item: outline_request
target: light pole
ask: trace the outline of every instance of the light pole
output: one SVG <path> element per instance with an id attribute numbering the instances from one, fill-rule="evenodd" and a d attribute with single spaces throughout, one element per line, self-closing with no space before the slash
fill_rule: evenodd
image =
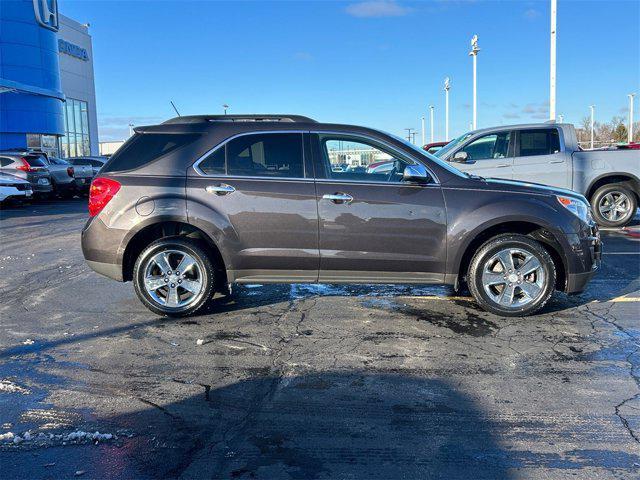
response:
<path id="1" fill-rule="evenodd" d="M 133 136 L 134 133 L 133 128 L 134 126 L 131 122 L 129 125 L 128 123 L 129 131 L 129 137 Z"/>
<path id="2" fill-rule="evenodd" d="M 405 129 L 407 132 L 407 140 L 412 143 L 412 130 L 413 132 L 414 128 L 405 128 Z"/>
<path id="3" fill-rule="evenodd" d="M 590 105 L 591 115 L 591 123 L 590 127 L 591 127 L 590 147 L 592 150 L 594 147 L 594 111 L 595 105 Z"/>
<path id="4" fill-rule="evenodd" d="M 434 107 L 435 106 L 431 105 L 429 106 L 430 112 L 430 142 L 433 143 L 434 141 Z"/>
<path id="5" fill-rule="evenodd" d="M 557 14 L 557 0 L 551 0 L 551 17 L 550 40 L 550 95 L 549 99 L 550 109 L 550 120 L 555 120 L 556 114 L 556 40 L 557 24 L 556 20 Z"/>
<path id="6" fill-rule="evenodd" d="M 633 108 L 634 110 L 634 101 L 635 93 L 630 93 L 632 94 L 628 94 L 629 100 L 629 116 L 628 139 L 628 143 L 632 143 L 633 141 L 633 124 L 634 118 L 633 120 L 634 113 Z"/>
<path id="7" fill-rule="evenodd" d="M 224 110 L 224 115 L 227 115 L 227 110 L 229 107 L 229 105 L 225 104 L 222 105 Z"/>
<path id="8" fill-rule="evenodd" d="M 449 141 L 449 92 L 451 85 L 450 78 L 446 77 L 444 82 L 445 98 L 445 141 Z"/>
<path id="9" fill-rule="evenodd" d="M 423 116 L 421 117 L 421 121 L 422 133 L 421 131 L 422 139 L 422 144 L 423 146 L 426 144 L 426 140 L 425 121 L 425 116 Z"/>
<path id="10" fill-rule="evenodd" d="M 480 49 L 478 46 L 478 36 L 474 35 L 471 40 L 471 50 L 468 55 L 473 57 L 473 120 L 472 122 L 474 131 L 477 127 L 477 56 Z"/>
<path id="11" fill-rule="evenodd" d="M 559 123 L 563 123 L 564 116 L 561 114 L 559 114 L 558 117 Z"/>

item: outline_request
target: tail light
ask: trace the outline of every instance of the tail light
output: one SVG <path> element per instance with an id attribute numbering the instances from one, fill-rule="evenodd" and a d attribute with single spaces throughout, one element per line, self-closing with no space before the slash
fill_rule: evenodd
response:
<path id="1" fill-rule="evenodd" d="M 120 183 L 112 179 L 101 177 L 97 177 L 92 181 L 89 194 L 89 203 L 88 201 L 89 215 L 92 217 L 97 215 L 107 205 L 120 189 L 121 185 Z"/>
<path id="2" fill-rule="evenodd" d="M 34 170 L 25 158 L 21 158 L 21 161 L 24 163 L 21 165 L 19 165 L 15 168 L 17 169 L 26 172 L 32 172 L 36 171 Z"/>
<path id="3" fill-rule="evenodd" d="M 74 175 L 74 167 L 68 167 L 67 169 L 67 173 L 69 177 L 73 177 Z"/>

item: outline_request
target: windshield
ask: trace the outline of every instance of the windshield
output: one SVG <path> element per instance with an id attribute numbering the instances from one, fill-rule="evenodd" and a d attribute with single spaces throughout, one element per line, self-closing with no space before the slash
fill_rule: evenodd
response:
<path id="1" fill-rule="evenodd" d="M 434 154 L 436 156 L 439 158 L 444 158 L 454 149 L 460 144 L 470 137 L 473 133 L 466 133 L 458 137 L 450 142 L 445 146 Z"/>
<path id="2" fill-rule="evenodd" d="M 466 177 L 466 175 L 462 172 L 448 163 L 440 159 L 433 155 L 428 153 L 421 148 L 417 146 L 398 136 L 391 134 L 387 134 L 389 135 L 406 146 L 411 148 L 415 152 L 419 154 L 420 156 L 425 157 L 431 162 L 435 163 L 441 167 L 452 173 L 461 177 Z"/>

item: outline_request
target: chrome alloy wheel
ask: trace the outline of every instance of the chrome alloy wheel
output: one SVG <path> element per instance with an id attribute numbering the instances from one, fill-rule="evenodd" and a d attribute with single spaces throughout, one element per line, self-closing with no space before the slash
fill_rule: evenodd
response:
<path id="1" fill-rule="evenodd" d="M 149 296 L 161 306 L 172 308 L 184 308 L 195 302 L 203 291 L 203 277 L 200 266 L 193 256 L 183 251 L 177 250 L 166 250 L 156 254 L 148 260 L 144 273 L 144 287 Z"/>
<path id="2" fill-rule="evenodd" d="M 600 213 L 606 220 L 614 222 L 626 217 L 629 213 L 632 203 L 628 197 L 624 192 L 614 190 L 609 192 L 601 198 L 598 205 L 598 209 Z"/>
<path id="3" fill-rule="evenodd" d="M 536 300 L 544 292 L 546 276 L 540 259 L 530 252 L 520 248 L 504 248 L 488 259 L 483 267 L 482 274 L 482 284 L 485 292 L 493 302 L 504 308 L 519 308 Z"/>

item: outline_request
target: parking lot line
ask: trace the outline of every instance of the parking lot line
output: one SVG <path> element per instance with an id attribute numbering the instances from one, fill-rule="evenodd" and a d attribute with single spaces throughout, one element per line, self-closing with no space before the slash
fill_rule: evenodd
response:
<path id="1" fill-rule="evenodd" d="M 629 297 L 621 296 L 615 298 L 611 300 L 608 301 L 614 303 L 623 302 L 636 302 L 640 301 L 640 297 Z"/>

